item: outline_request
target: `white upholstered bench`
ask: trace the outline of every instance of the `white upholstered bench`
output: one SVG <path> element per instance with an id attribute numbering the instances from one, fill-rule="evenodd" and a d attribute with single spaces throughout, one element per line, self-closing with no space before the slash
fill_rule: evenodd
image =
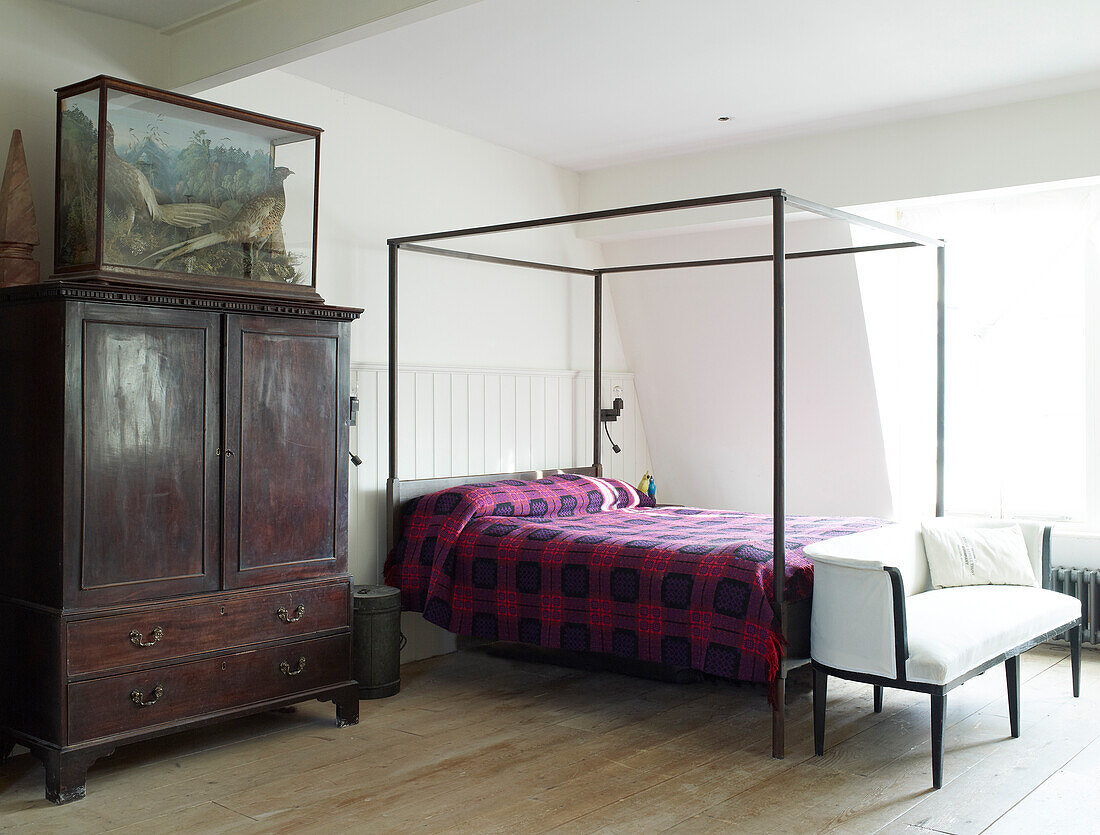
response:
<path id="1" fill-rule="evenodd" d="M 1075 598 L 1039 587 L 992 585 L 932 588 L 920 525 L 895 525 L 816 543 L 804 549 L 815 563 L 811 632 L 811 656 L 813 665 L 815 754 L 823 754 L 827 684 L 829 675 L 874 685 L 874 711 L 881 712 L 883 687 L 892 687 L 930 694 L 933 787 L 941 788 L 943 772 L 943 725 L 947 692 L 972 677 L 1004 661 L 1006 669 L 1011 736 L 1019 737 L 1020 653 L 1066 632 L 1070 640 L 1073 695 L 1079 697 L 1081 602 Z M 1049 584 L 1049 527 L 1019 522 L 1036 577 Z M 1003 526 L 1003 522 L 966 520 L 964 527 Z"/>

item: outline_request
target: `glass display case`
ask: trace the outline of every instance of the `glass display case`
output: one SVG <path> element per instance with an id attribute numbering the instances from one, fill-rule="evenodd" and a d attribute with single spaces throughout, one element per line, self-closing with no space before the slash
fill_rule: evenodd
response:
<path id="1" fill-rule="evenodd" d="M 90 277 L 253 294 L 316 299 L 315 256 L 320 129 L 106 77 L 100 77 L 58 89 L 55 251 L 55 278 Z"/>

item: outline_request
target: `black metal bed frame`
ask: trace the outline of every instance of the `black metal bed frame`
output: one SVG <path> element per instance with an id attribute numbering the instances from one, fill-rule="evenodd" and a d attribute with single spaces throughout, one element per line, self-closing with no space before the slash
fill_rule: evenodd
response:
<path id="1" fill-rule="evenodd" d="M 788 609 L 785 592 L 785 261 L 926 246 L 937 247 L 937 293 L 936 516 L 943 516 L 945 356 L 945 241 L 791 195 L 780 188 L 639 205 L 388 239 L 389 271 L 389 487 L 391 494 L 398 481 L 398 258 L 400 250 L 522 268 L 593 277 L 594 335 L 593 364 L 593 465 L 596 476 L 602 474 L 600 429 L 602 342 L 602 296 L 604 275 L 715 266 L 771 262 L 773 277 L 773 593 L 784 641 L 788 633 Z M 771 202 L 772 250 L 769 254 L 687 261 L 585 268 L 516 259 L 425 245 L 430 242 L 536 228 L 755 201 Z M 886 232 L 904 239 L 900 242 L 789 252 L 785 249 L 786 207 Z M 807 663 L 809 659 L 783 659 L 775 684 L 775 703 L 773 711 L 773 757 L 782 758 L 784 754 L 784 713 L 785 681 L 788 670 Z"/>

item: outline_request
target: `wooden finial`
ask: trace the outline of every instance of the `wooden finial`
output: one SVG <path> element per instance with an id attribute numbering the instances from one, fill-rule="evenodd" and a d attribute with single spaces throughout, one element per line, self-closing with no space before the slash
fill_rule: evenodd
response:
<path id="1" fill-rule="evenodd" d="M 35 283 L 40 280 L 40 264 L 33 256 L 33 248 L 40 243 L 28 171 L 20 130 L 13 131 L 0 193 L 0 287 Z"/>

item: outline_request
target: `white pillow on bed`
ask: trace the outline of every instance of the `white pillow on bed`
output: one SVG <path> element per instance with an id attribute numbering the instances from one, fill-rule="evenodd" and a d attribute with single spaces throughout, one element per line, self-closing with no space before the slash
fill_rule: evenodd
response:
<path id="1" fill-rule="evenodd" d="M 991 584 L 1033 586 L 1038 586 L 1021 528 L 1015 524 L 1001 526 L 964 528 L 933 524 L 922 524 L 922 535 L 933 587 L 938 588 Z"/>

